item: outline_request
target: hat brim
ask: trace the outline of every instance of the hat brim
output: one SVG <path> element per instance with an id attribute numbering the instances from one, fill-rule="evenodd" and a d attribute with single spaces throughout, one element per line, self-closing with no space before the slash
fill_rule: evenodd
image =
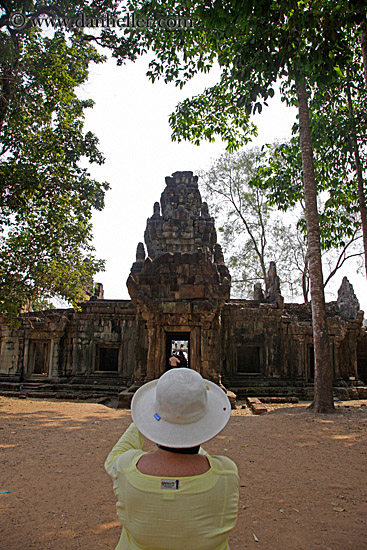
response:
<path id="1" fill-rule="evenodd" d="M 131 413 L 133 421 L 140 432 L 154 443 L 174 448 L 187 448 L 199 445 L 209 440 L 219 433 L 227 425 L 231 412 L 231 408 L 229 400 L 224 391 L 214 383 L 204 379 L 203 381 L 208 389 L 207 394 L 207 403 L 205 415 L 198 421 L 187 424 L 177 424 L 165 421 L 161 417 L 158 421 L 154 415 L 156 414 L 155 405 L 156 388 L 158 381 L 157 379 L 147 383 L 137 390 L 133 397 L 131 404 Z"/>

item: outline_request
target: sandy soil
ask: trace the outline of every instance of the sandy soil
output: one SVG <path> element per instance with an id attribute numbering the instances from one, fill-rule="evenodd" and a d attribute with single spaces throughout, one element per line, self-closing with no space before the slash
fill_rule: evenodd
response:
<path id="1" fill-rule="evenodd" d="M 209 453 L 229 455 L 238 464 L 241 480 L 239 516 L 237 525 L 231 536 L 231 550 L 253 549 L 272 550 L 367 550 L 367 435 L 367 401 L 342 403 L 334 415 L 313 416 L 303 406 L 278 408 L 262 416 L 254 416 L 245 410 L 233 411 L 230 423 L 221 434 L 205 446 Z M 62 402 L 30 399 L 22 400 L 0 397 L 1 495 L 0 550 L 25 550 L 114 549 L 119 537 L 120 527 L 115 514 L 115 501 L 110 478 L 104 473 L 103 464 L 106 456 L 130 421 L 129 411 L 117 410 L 95 403 Z"/>

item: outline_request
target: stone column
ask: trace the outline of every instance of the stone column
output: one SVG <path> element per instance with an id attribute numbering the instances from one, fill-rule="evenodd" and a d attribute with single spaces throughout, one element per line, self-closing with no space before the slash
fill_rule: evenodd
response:
<path id="1" fill-rule="evenodd" d="M 306 381 L 307 377 L 306 374 L 306 370 L 305 355 L 306 357 L 305 349 L 306 345 L 303 337 L 295 337 L 294 341 L 296 345 L 296 361 L 295 368 L 293 374 L 295 379 L 303 379 Z"/>
<path id="2" fill-rule="evenodd" d="M 158 370 L 156 376 L 158 378 L 165 372 L 167 367 L 166 354 L 166 333 L 162 325 L 157 327 L 156 335 L 157 339 L 156 350 L 157 348 L 157 368 Z"/>
<path id="3" fill-rule="evenodd" d="M 201 357 L 200 374 L 205 378 L 211 378 L 209 370 L 209 359 L 210 355 L 208 341 L 208 332 L 210 327 L 210 323 L 203 323 L 201 326 Z"/>
<path id="4" fill-rule="evenodd" d="M 148 346 L 147 363 L 146 380 L 152 380 L 157 377 L 155 361 L 155 332 L 156 326 L 154 322 L 148 320 L 147 324 L 148 336 Z M 157 367 L 158 369 L 158 364 Z"/>
<path id="5" fill-rule="evenodd" d="M 50 342 L 49 361 L 48 378 L 55 379 L 57 379 L 59 374 L 58 371 L 58 355 L 57 344 L 54 342 L 61 339 L 56 338 L 52 338 Z"/>
<path id="6" fill-rule="evenodd" d="M 24 343 L 23 365 L 23 369 L 22 378 L 23 378 L 27 375 L 28 371 L 29 353 L 29 342 L 30 342 L 29 338 L 25 338 Z"/>
<path id="7" fill-rule="evenodd" d="M 77 352 L 77 339 L 78 338 L 74 337 L 72 339 L 72 354 L 71 352 L 72 360 L 72 375 L 76 375 L 79 374 L 78 371 Z"/>
<path id="8" fill-rule="evenodd" d="M 200 327 L 194 325 L 190 332 L 190 368 L 200 373 L 200 359 L 201 355 L 200 344 Z"/>
<path id="9" fill-rule="evenodd" d="M 341 341 L 336 338 L 334 339 L 333 352 L 334 373 L 334 379 L 336 380 L 340 380 L 342 379 L 340 371 L 340 342 Z"/>

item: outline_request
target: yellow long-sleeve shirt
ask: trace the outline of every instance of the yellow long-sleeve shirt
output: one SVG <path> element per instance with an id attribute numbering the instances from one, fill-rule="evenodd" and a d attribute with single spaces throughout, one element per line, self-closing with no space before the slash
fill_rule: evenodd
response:
<path id="1" fill-rule="evenodd" d="M 132 423 L 108 455 L 105 465 L 106 472 L 113 477 L 113 487 L 118 500 L 116 505 L 117 513 L 123 528 L 116 550 L 229 550 L 228 537 L 236 522 L 238 507 L 238 474 L 236 464 L 226 456 L 210 456 L 200 448 L 200 452 L 206 455 L 210 464 L 210 470 L 199 475 L 177 478 L 170 477 L 162 478 L 141 473 L 136 467 L 137 462 L 144 453 L 142 450 L 144 438 Z"/>

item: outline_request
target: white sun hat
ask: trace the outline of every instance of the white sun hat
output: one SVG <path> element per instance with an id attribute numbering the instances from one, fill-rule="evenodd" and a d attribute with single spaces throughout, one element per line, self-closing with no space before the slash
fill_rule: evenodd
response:
<path id="1" fill-rule="evenodd" d="M 217 435 L 225 426 L 230 418 L 231 408 L 227 395 L 221 388 L 212 382 L 202 378 L 200 374 L 190 368 L 175 368 L 166 372 L 158 379 L 147 383 L 137 390 L 132 400 L 131 407 L 131 413 L 133 421 L 141 433 L 153 442 L 167 447 L 178 448 L 187 448 L 199 445 Z"/>

